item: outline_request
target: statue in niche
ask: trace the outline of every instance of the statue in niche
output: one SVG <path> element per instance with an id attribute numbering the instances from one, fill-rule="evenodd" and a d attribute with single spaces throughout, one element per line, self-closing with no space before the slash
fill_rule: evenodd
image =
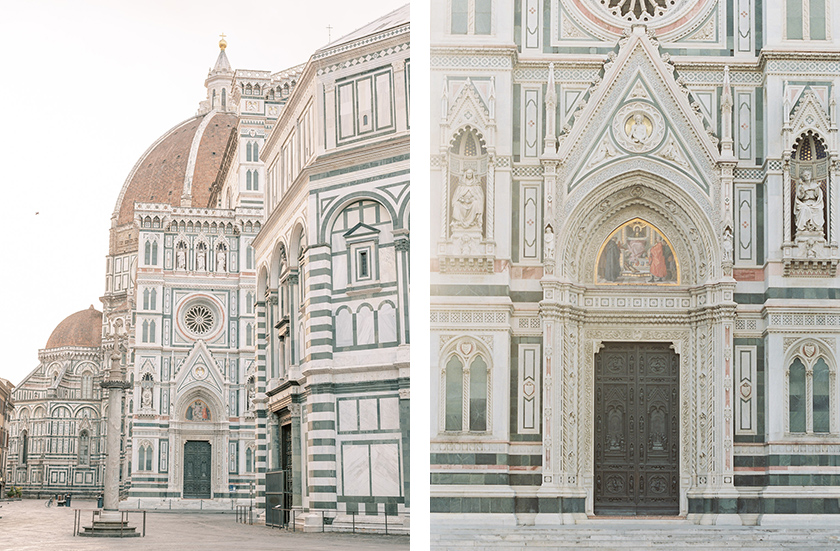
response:
<path id="1" fill-rule="evenodd" d="M 816 233 L 822 233 L 824 224 L 824 206 L 823 195 L 820 183 L 812 181 L 812 172 L 806 168 L 801 174 L 796 187 L 796 195 L 794 209 L 795 220 L 797 235 L 801 232 Z"/>
<path id="2" fill-rule="evenodd" d="M 217 253 L 217 259 L 216 272 L 224 272 L 226 269 L 226 253 L 224 249 L 219 249 Z"/>
<path id="3" fill-rule="evenodd" d="M 544 236 L 545 249 L 544 254 L 546 259 L 553 259 L 554 255 L 554 241 L 555 237 L 551 225 L 547 225 L 545 229 Z"/>
<path id="4" fill-rule="evenodd" d="M 196 271 L 206 271 L 206 254 L 203 249 L 199 249 L 199 250 L 196 256 Z"/>
<path id="5" fill-rule="evenodd" d="M 728 227 L 724 229 L 723 236 L 723 262 L 733 262 L 733 238 L 731 229 Z"/>
<path id="6" fill-rule="evenodd" d="M 186 253 L 184 248 L 179 247 L 176 252 L 176 269 L 181 270 L 186 270 Z"/>
<path id="7" fill-rule="evenodd" d="M 142 390 L 141 403 L 141 408 L 146 409 L 150 409 L 152 406 L 152 392 L 151 388 L 147 387 Z"/>
<path id="8" fill-rule="evenodd" d="M 483 223 L 484 203 L 484 193 L 479 182 L 472 169 L 468 169 L 461 177 L 454 191 L 452 199 L 452 219 L 451 226 L 453 230 L 476 230 L 481 231 Z"/>

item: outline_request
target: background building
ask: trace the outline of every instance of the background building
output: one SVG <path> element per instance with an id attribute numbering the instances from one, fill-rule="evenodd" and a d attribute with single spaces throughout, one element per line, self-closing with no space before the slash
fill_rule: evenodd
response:
<path id="1" fill-rule="evenodd" d="M 837 293 L 837 85 L 840 74 L 840 14 L 833 3 L 819 0 L 719 1 L 436 0 L 432 2 L 432 205 L 432 372 L 432 522 L 468 516 L 474 522 L 541 524 L 580 522 L 593 515 L 678 515 L 701 523 L 763 523 L 839 513 L 837 467 L 840 456 L 840 395 L 836 379 L 840 310 Z"/>
<path id="2" fill-rule="evenodd" d="M 265 436 L 258 435 L 257 462 L 265 465 L 267 503 L 312 513 L 311 519 L 320 523 L 320 509 L 352 523 L 346 513 L 359 513 L 358 522 L 384 523 L 384 514 L 399 515 L 406 526 L 410 500 L 409 473 L 409 333 L 408 317 L 409 251 L 409 8 L 408 4 L 313 53 L 260 153 L 266 169 L 266 222 L 253 243 L 257 264 L 257 400 L 266 416 Z"/>
<path id="3" fill-rule="evenodd" d="M 95 497 L 103 489 L 105 420 L 106 412 L 103 408 L 103 392 L 99 385 L 101 378 L 102 351 L 101 347 L 102 313 L 91 307 L 69 316 L 55 328 L 43 349 L 39 351 L 39 365 L 13 390 L 14 412 L 9 423 L 9 455 L 4 468 L 8 485 L 20 487 L 25 497 L 71 492 L 77 496 Z"/>
<path id="4" fill-rule="evenodd" d="M 12 392 L 15 386 L 7 380 L 0 378 L 0 497 L 4 498 L 9 485 L 6 479 L 6 466 L 8 458 L 10 420 L 14 411 L 14 405 L 12 399 Z"/>

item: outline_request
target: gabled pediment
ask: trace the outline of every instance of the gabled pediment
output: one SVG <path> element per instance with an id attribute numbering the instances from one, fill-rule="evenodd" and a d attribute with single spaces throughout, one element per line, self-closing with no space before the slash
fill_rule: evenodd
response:
<path id="1" fill-rule="evenodd" d="M 490 91 L 491 95 L 488 100 L 490 105 L 486 104 L 474 83 L 469 78 L 459 86 L 460 88 L 453 101 L 446 106 L 446 119 L 450 128 L 462 128 L 467 126 L 478 129 L 483 134 L 491 123 L 492 117 L 492 102 L 494 91 Z"/>
<path id="2" fill-rule="evenodd" d="M 343 234 L 343 237 L 347 238 L 367 236 L 374 236 L 379 234 L 380 230 L 366 224 L 360 222 Z"/>
<path id="3" fill-rule="evenodd" d="M 223 397 L 224 379 L 206 344 L 200 340 L 195 345 L 190 353 L 182 364 L 176 378 L 176 394 L 181 394 L 195 387 L 200 387 L 211 390 L 219 397 Z"/>
<path id="4" fill-rule="evenodd" d="M 818 95 L 812 90 L 808 89 L 801 92 L 798 96 L 798 100 L 791 116 L 790 123 L 790 127 L 794 137 L 810 130 L 819 133 L 824 139 L 827 138 L 830 127 L 830 122 L 822 101 Z"/>
<path id="5" fill-rule="evenodd" d="M 625 160 L 645 158 L 656 163 L 668 165 L 668 169 L 681 172 L 696 184 L 706 196 L 710 195 L 709 184 L 719 180 L 716 164 L 720 157 L 716 138 L 707 130 L 699 102 L 690 100 L 688 90 L 675 78 L 673 65 L 659 52 L 658 43 L 647 34 L 643 26 L 634 26 L 630 35 L 621 40 L 618 54 L 612 54 L 606 64 L 602 80 L 590 90 L 589 96 L 578 109 L 569 133 L 562 139 L 558 152 L 560 158 L 567 160 L 566 179 L 567 188 L 571 190 L 580 182 L 608 165 Z"/>

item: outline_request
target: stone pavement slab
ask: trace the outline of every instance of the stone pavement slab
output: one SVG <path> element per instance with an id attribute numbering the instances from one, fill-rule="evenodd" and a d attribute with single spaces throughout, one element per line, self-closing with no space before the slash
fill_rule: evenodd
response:
<path id="1" fill-rule="evenodd" d="M 593 550 L 606 551 L 629 550 L 638 551 L 672 549 L 688 549 L 696 551 L 726 550 L 753 551 L 781 550 L 840 551 L 840 517 L 836 528 L 774 527 L 730 527 L 641 523 L 629 525 L 611 524 L 607 521 L 579 525 L 560 526 L 555 528 L 518 527 L 470 528 L 436 525 L 432 519 L 431 549 L 435 551 L 516 551 L 527 548 L 542 551 L 559 550 Z"/>
<path id="2" fill-rule="evenodd" d="M 44 507 L 45 500 L 25 500 L 18 502 L 5 502 L 0 510 L 0 551 L 28 551 L 149 550 L 206 551 L 240 549 L 291 549 L 295 551 L 378 550 L 409 550 L 408 536 L 390 536 L 325 533 L 293 533 L 258 525 L 245 525 L 236 523 L 234 515 L 214 513 L 148 513 L 146 523 L 146 537 L 121 539 L 115 538 L 93 538 L 73 537 L 74 512 L 72 508 Z M 95 508 L 95 502 L 73 500 L 72 505 L 78 508 Z M 91 513 L 82 513 L 82 525 L 90 525 Z M 130 517 L 132 524 L 141 525 L 141 515 L 134 514 Z"/>

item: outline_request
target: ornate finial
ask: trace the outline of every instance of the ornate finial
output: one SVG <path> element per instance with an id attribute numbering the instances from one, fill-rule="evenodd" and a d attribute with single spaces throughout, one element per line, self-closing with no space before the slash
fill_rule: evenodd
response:
<path id="1" fill-rule="evenodd" d="M 220 34 L 220 38 L 219 45 L 220 49 L 224 51 L 226 49 L 227 43 L 225 39 L 226 34 Z"/>

